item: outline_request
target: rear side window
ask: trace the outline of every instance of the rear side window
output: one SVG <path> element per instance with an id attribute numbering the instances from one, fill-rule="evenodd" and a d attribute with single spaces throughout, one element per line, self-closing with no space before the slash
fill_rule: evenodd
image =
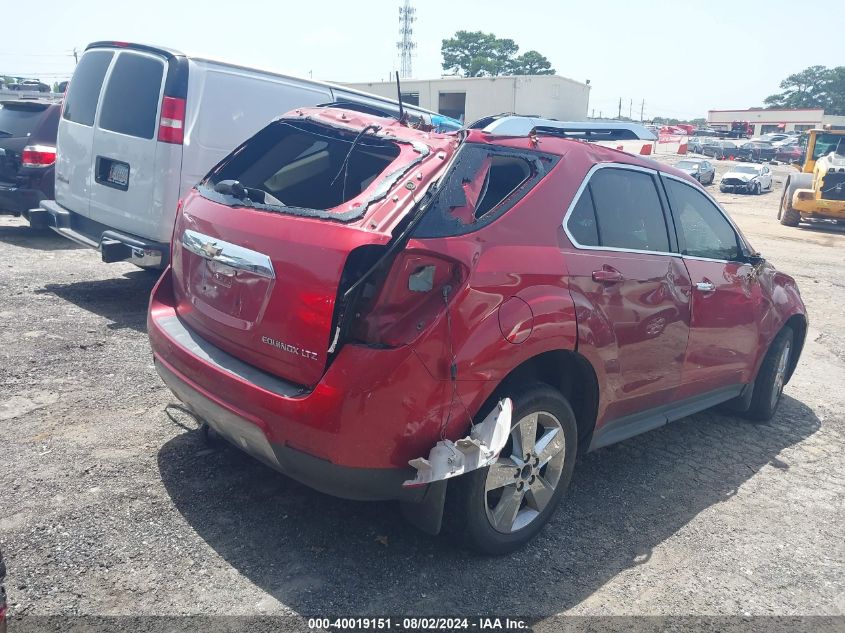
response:
<path id="1" fill-rule="evenodd" d="M 87 126 L 92 126 L 94 121 L 98 101 L 106 72 L 114 54 L 110 51 L 90 51 L 84 55 L 75 70 L 65 101 L 63 115 L 64 119 Z"/>
<path id="2" fill-rule="evenodd" d="M 543 176 L 554 163 L 555 158 L 537 153 L 531 153 L 485 145 L 465 144 L 459 151 L 450 170 L 443 178 L 434 198 L 415 231 L 414 236 L 420 238 L 439 237 L 464 234 L 475 230 L 499 217 L 523 197 Z"/>
<path id="3" fill-rule="evenodd" d="M 9 102 L 0 104 L 0 138 L 7 137 L 28 137 L 40 123 L 46 109 L 48 105 Z"/>
<path id="4" fill-rule="evenodd" d="M 123 52 L 118 58 L 113 69 L 106 89 L 100 116 L 99 128 L 141 138 L 152 139 L 157 127 L 157 114 L 164 68 L 162 61 L 149 57 Z"/>
<path id="5" fill-rule="evenodd" d="M 643 251 L 669 252 L 670 248 L 666 222 L 654 179 L 650 174 L 629 169 L 601 168 L 594 173 L 567 221 L 567 229 L 580 246 L 598 246 Z M 594 212 L 595 224 L 590 223 L 590 209 Z M 579 235 L 588 241 L 582 243 Z"/>
<path id="6" fill-rule="evenodd" d="M 740 253 L 738 236 L 729 222 L 715 205 L 703 194 L 691 186 L 669 178 L 663 178 L 682 245 L 682 255 L 729 261 L 738 259 Z"/>

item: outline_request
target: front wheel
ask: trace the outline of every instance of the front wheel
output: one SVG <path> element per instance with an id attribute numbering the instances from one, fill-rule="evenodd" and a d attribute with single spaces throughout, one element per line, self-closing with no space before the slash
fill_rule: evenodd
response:
<path id="1" fill-rule="evenodd" d="M 541 382 L 512 394 L 514 402 L 513 425 L 509 439 L 496 462 L 489 467 L 471 472 L 454 480 L 449 487 L 445 520 L 455 527 L 454 531 L 470 547 L 488 554 L 504 554 L 520 548 L 535 536 L 549 520 L 570 482 L 577 452 L 577 426 L 573 410 L 560 392 Z"/>
<path id="2" fill-rule="evenodd" d="M 774 416 L 781 398 L 791 365 L 793 346 L 793 332 L 787 325 L 778 334 L 772 342 L 762 363 L 754 383 L 751 404 L 744 416 L 750 419 L 760 421 L 768 421 Z"/>

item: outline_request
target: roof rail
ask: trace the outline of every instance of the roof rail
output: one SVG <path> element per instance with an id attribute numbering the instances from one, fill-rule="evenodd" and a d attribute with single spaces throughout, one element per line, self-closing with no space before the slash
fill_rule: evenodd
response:
<path id="1" fill-rule="evenodd" d="M 479 122 L 487 123 L 481 130 L 485 133 L 498 136 L 527 137 L 533 133 L 560 136 L 591 141 L 645 140 L 650 141 L 658 140 L 656 135 L 643 126 L 635 123 L 616 121 L 578 122 L 570 122 L 532 117 L 514 115 L 497 118 L 488 123 L 489 119 L 483 119 Z"/>

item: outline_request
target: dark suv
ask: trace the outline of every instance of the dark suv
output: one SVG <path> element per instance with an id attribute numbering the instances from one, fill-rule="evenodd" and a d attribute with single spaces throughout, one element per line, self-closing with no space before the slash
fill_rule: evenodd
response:
<path id="1" fill-rule="evenodd" d="M 58 102 L 39 99 L 21 99 L 0 102 L 0 213 L 26 215 L 30 209 L 38 207 L 42 200 L 54 198 L 54 166 L 56 158 L 56 142 L 61 106 Z"/>
<path id="2" fill-rule="evenodd" d="M 630 124 L 568 123 L 513 116 L 489 119 L 456 134 L 437 134 L 392 120 L 331 108 L 303 108 L 276 120 L 229 155 L 189 194 L 177 214 L 172 243 L 172 262 L 153 291 L 147 323 L 157 369 L 174 394 L 218 433 L 265 463 L 319 490 L 353 499 L 399 499 L 416 523 L 435 533 L 445 517 L 474 548 L 497 553 L 509 551 L 533 537 L 547 521 L 568 486 L 578 452 L 601 448 L 721 403 L 756 420 L 773 416 L 802 349 L 807 323 L 797 284 L 758 255 L 720 206 L 688 174 L 648 159 L 583 141 L 654 138 L 643 127 Z"/>

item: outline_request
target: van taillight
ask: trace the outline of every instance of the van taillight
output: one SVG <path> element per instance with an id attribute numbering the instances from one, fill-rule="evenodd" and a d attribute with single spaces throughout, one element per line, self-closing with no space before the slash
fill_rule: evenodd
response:
<path id="1" fill-rule="evenodd" d="M 463 268 L 460 263 L 442 256 L 420 251 L 403 251 L 396 258 L 389 272 L 378 290 L 372 292 L 372 298 L 362 297 L 357 306 L 350 333 L 353 339 L 376 345 L 397 346 L 410 343 L 442 313 L 465 278 Z"/>
<path id="2" fill-rule="evenodd" d="M 158 139 L 158 141 L 175 144 L 182 144 L 184 139 L 184 128 L 186 104 L 185 99 L 165 96 L 162 101 Z"/>
<path id="3" fill-rule="evenodd" d="M 55 147 L 43 145 L 32 145 L 24 147 L 21 156 L 21 162 L 23 167 L 45 167 L 55 163 L 57 153 Z"/>

